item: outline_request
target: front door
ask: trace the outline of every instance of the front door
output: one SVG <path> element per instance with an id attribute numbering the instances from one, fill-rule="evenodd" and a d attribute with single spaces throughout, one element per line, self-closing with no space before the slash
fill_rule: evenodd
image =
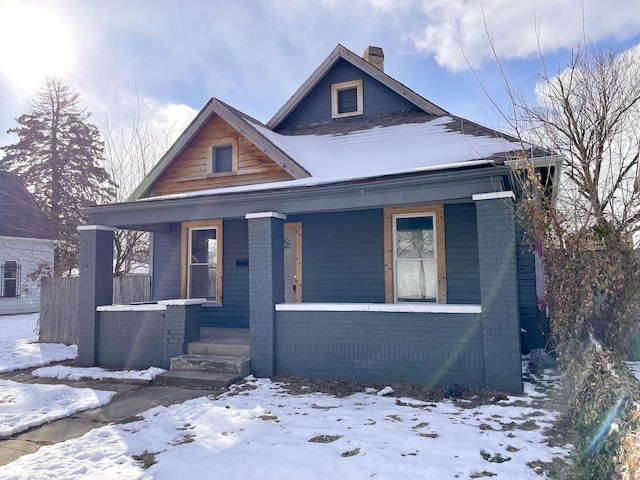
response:
<path id="1" fill-rule="evenodd" d="M 287 222 L 284 226 L 284 281 L 285 303 L 302 303 L 302 222 Z"/>

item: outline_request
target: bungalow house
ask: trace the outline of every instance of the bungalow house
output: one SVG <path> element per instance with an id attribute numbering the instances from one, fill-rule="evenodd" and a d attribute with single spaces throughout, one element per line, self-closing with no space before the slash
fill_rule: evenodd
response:
<path id="1" fill-rule="evenodd" d="M 0 315 L 9 314 L 31 313 L 39 311 L 39 282 L 29 278 L 29 274 L 48 266 L 53 269 L 55 243 L 53 237 L 48 220 L 18 176 L 10 172 L 0 171 Z"/>
<path id="2" fill-rule="evenodd" d="M 515 161 L 523 155 L 517 140 L 451 114 L 384 73 L 382 48 L 369 47 L 362 58 L 339 44 L 266 125 L 217 99 L 211 99 L 125 203 L 93 207 L 87 211 L 93 224 L 81 228 L 81 291 L 78 342 L 80 365 L 169 365 L 168 356 L 198 336 L 198 326 L 248 329 L 251 372 L 259 376 L 282 374 L 352 380 L 464 386 L 521 392 L 521 333 L 545 329 L 536 305 L 536 262 L 514 218 L 513 205 L 520 192 L 513 178 Z M 151 261 L 153 305 L 110 306 L 112 228 L 145 230 L 152 233 Z M 541 174 L 551 178 L 559 172 L 559 159 L 534 152 L 533 161 Z"/>

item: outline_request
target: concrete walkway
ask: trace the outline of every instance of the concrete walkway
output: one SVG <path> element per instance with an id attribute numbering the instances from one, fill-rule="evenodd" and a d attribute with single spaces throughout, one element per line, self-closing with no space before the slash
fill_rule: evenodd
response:
<path id="1" fill-rule="evenodd" d="M 17 434 L 10 438 L 0 440 L 0 465 L 5 465 L 24 455 L 35 452 L 41 447 L 80 437 L 92 429 L 115 423 L 124 423 L 140 413 L 157 406 L 167 406 L 183 402 L 190 399 L 222 391 L 194 390 L 159 385 L 155 385 L 151 382 L 102 380 L 71 381 L 32 377 L 32 369 L 23 370 L 0 374 L 1 379 L 27 383 L 48 384 L 64 384 L 72 387 L 116 391 L 116 395 L 110 403 L 102 407 L 77 413 L 71 416 Z M 73 365 L 73 362 L 62 362 L 67 365 Z"/>

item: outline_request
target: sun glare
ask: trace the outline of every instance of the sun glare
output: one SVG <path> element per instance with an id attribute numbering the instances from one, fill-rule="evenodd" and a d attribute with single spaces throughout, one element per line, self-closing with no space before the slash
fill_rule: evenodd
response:
<path id="1" fill-rule="evenodd" d="M 68 30 L 63 21 L 53 13 L 36 6 L 13 1 L 0 3 L 0 76 L 5 76 L 20 87 L 31 89 L 34 84 L 38 84 L 47 76 L 64 75 L 71 65 L 73 58 L 73 49 Z"/>

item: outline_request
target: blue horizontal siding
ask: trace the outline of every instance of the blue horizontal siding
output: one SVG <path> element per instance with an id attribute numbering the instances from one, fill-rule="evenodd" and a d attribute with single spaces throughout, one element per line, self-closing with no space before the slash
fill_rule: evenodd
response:
<path id="1" fill-rule="evenodd" d="M 516 238 L 518 278 L 519 308 L 521 332 L 521 347 L 523 352 L 527 353 L 532 349 L 545 347 L 548 340 L 549 327 L 545 313 L 540 310 L 537 305 L 535 262 L 535 255 L 532 249 L 532 244 L 521 225 L 516 222 Z"/>
<path id="2" fill-rule="evenodd" d="M 290 221 L 302 221 L 303 251 L 303 302 L 343 302 L 384 303 L 383 212 L 379 210 L 371 210 L 318 214 L 290 217 Z"/>
<path id="3" fill-rule="evenodd" d="M 175 299 L 180 298 L 181 252 L 180 248 L 181 238 L 181 224 L 177 223 L 172 223 L 168 233 L 153 233 L 152 261 L 153 263 L 152 294 L 152 299 L 156 300 Z"/>
<path id="4" fill-rule="evenodd" d="M 201 322 L 203 326 L 249 328 L 249 265 L 241 261 L 248 258 L 248 222 L 242 218 L 235 220 L 223 220 L 223 277 L 222 306 L 202 306 Z"/>
<path id="5" fill-rule="evenodd" d="M 445 205 L 445 236 L 446 258 L 447 290 L 447 302 L 453 304 L 481 304 L 478 244 L 475 204 L 471 203 Z"/>
<path id="6" fill-rule="evenodd" d="M 245 328 L 249 326 L 248 287 L 248 266 L 237 265 L 236 260 L 246 259 L 248 255 L 247 224 L 246 220 L 224 220 L 223 225 L 223 299 L 222 306 L 214 305 L 203 305 L 201 312 L 202 326 L 211 326 Z M 180 298 L 181 272 L 181 224 L 172 224 L 169 233 L 153 233 L 153 300 L 159 300 Z"/>

